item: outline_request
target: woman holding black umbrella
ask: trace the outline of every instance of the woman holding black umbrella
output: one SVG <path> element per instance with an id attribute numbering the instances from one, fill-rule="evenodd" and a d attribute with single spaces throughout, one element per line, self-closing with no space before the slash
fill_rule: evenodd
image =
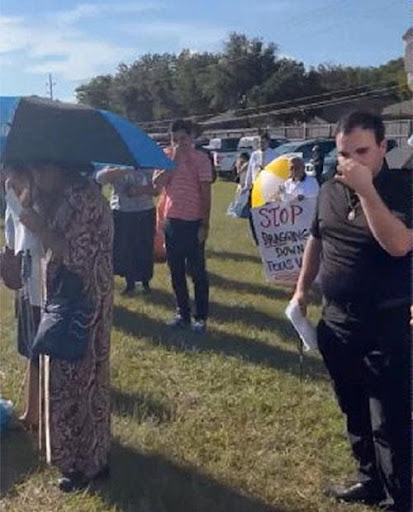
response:
<path id="1" fill-rule="evenodd" d="M 48 461 L 60 469 L 62 476 L 58 482 L 60 489 L 67 492 L 84 487 L 93 479 L 108 474 L 108 459 L 110 440 L 109 350 L 113 295 L 112 286 L 112 245 L 113 233 L 112 218 L 106 201 L 101 194 L 98 185 L 81 176 L 77 170 L 63 164 L 44 161 L 36 161 L 29 164 L 33 177 L 40 213 L 26 207 L 20 215 L 21 222 L 40 238 L 48 252 L 46 286 L 48 298 L 53 294 L 53 285 L 62 269 L 81 280 L 84 294 L 93 306 L 92 314 L 86 326 L 87 332 L 86 352 L 80 360 L 72 361 L 50 357 L 45 357 L 44 374 L 44 415 L 46 456 Z"/>

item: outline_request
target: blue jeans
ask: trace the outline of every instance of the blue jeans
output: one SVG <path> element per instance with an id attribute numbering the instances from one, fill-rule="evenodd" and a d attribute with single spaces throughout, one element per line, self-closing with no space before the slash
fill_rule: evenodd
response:
<path id="1" fill-rule="evenodd" d="M 170 271 L 172 284 L 175 295 L 177 307 L 177 311 L 185 321 L 190 321 L 191 315 L 188 290 L 186 278 L 187 266 L 190 271 L 190 274 L 194 284 L 195 306 L 195 320 L 206 320 L 208 316 L 209 296 L 209 284 L 205 261 L 204 244 L 198 242 L 198 231 L 201 224 L 201 220 L 195 221 L 187 221 L 179 219 L 166 219 L 164 227 L 165 233 L 166 256 Z"/>

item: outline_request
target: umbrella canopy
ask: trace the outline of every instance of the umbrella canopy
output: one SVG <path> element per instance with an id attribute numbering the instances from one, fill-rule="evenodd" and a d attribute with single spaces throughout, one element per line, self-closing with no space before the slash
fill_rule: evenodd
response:
<path id="1" fill-rule="evenodd" d="M 160 146 L 136 125 L 117 115 L 107 111 L 94 109 L 86 106 L 59 102 L 32 96 L 30 97 L 0 97 L 0 153 L 2 162 L 26 160 L 30 161 L 43 160 L 61 162 L 76 165 L 88 164 L 96 162 L 108 164 L 148 168 L 173 169 L 175 164 L 164 153 Z"/>

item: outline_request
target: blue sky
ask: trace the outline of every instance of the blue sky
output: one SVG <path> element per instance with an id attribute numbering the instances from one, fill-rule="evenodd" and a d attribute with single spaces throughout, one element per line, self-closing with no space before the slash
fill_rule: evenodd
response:
<path id="1" fill-rule="evenodd" d="M 113 74 L 120 62 L 130 63 L 144 53 L 178 52 L 186 47 L 194 51 L 220 51 L 223 42 L 232 30 L 278 44 L 280 53 L 304 62 L 308 66 L 326 62 L 349 65 L 378 65 L 403 54 L 402 37 L 412 19 L 408 0 L 195 0 L 156 0 L 152 1 L 108 0 L 97 2 L 65 0 L 1 0 L 0 15 L 0 95 L 47 94 L 46 84 L 48 73 L 53 73 L 55 98 L 73 102 L 75 88 L 97 74 Z"/>

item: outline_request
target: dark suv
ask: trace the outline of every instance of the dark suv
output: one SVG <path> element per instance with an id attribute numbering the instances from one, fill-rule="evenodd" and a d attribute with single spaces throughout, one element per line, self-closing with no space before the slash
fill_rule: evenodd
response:
<path id="1" fill-rule="evenodd" d="M 309 163 L 309 162 L 312 157 L 312 149 L 316 144 L 320 147 L 323 155 L 328 154 L 331 150 L 335 148 L 335 139 L 331 138 L 326 139 L 313 139 L 289 142 L 281 145 L 276 148 L 275 151 L 277 157 L 289 153 L 301 153 L 305 163 Z"/>

